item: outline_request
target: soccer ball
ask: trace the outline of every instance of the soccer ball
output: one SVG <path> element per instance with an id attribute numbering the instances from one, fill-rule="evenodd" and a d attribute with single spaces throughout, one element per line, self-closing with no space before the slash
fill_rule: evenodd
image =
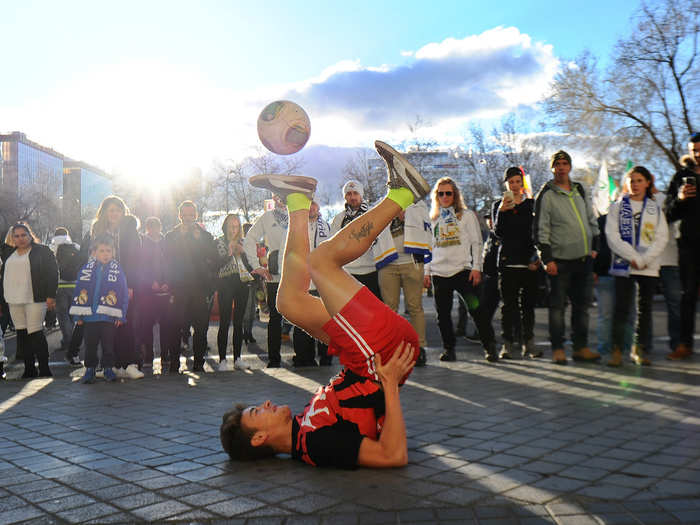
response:
<path id="1" fill-rule="evenodd" d="M 287 155 L 295 153 L 302 149 L 310 137 L 310 119 L 304 110 L 294 102 L 283 100 L 270 103 L 263 109 L 258 118 L 257 127 L 259 137 L 264 146 L 269 150 L 280 155 Z"/>

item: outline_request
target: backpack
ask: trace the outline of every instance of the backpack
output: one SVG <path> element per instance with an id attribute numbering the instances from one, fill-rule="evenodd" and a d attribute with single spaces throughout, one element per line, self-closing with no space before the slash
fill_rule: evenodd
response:
<path id="1" fill-rule="evenodd" d="M 76 281 L 78 272 L 82 266 L 82 259 L 80 255 L 80 252 L 73 243 L 66 243 L 58 246 L 56 254 L 56 258 L 59 272 L 59 277 L 62 281 L 71 282 Z"/>

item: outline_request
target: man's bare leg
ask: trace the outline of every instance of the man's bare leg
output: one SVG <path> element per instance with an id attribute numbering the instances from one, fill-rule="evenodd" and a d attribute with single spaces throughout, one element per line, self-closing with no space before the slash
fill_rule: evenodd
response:
<path id="1" fill-rule="evenodd" d="M 283 259 L 281 278 L 277 295 L 277 308 L 287 320 L 305 331 L 311 336 L 327 344 L 330 339 L 322 328 L 330 320 L 330 316 L 323 303 L 320 299 L 309 294 L 309 288 L 311 280 L 308 263 L 310 249 L 308 234 L 309 215 L 308 208 L 290 211 L 286 244 Z"/>
<path id="2" fill-rule="evenodd" d="M 309 261 L 311 276 L 316 286 L 328 312 L 332 316 L 337 314 L 354 295 L 361 289 L 363 285 L 343 269 L 344 265 L 356 259 L 366 252 L 379 234 L 401 210 L 401 206 L 386 196 L 380 203 L 348 224 L 330 239 L 322 243 L 310 254 Z"/>

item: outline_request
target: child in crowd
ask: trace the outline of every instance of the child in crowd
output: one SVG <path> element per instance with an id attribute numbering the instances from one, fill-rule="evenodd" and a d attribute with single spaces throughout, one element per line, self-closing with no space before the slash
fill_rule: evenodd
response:
<path id="1" fill-rule="evenodd" d="M 95 371 L 98 363 L 97 352 L 98 343 L 102 343 L 102 365 L 104 369 L 104 378 L 108 381 L 115 381 L 117 377 L 114 369 L 114 347 L 116 328 L 125 323 L 129 300 L 126 278 L 119 264 L 114 258 L 114 241 L 110 235 L 105 234 L 97 237 L 93 242 L 91 257 L 79 273 L 73 298 L 69 313 L 77 319 L 77 324 L 84 325 L 84 338 L 86 346 L 85 363 L 86 371 L 80 382 L 86 384 L 95 382 Z"/>

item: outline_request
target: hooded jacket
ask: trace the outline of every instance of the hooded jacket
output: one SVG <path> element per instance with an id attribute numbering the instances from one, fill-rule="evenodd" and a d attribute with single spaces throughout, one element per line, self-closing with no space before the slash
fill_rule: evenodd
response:
<path id="1" fill-rule="evenodd" d="M 537 196 L 535 204 L 534 231 L 534 242 L 540 252 L 542 261 L 545 265 L 555 259 L 570 260 L 581 258 L 590 255 L 591 251 L 597 250 L 599 231 L 597 221 L 590 202 L 586 195 L 583 187 L 580 183 L 571 181 L 571 191 L 567 192 L 550 180 L 542 188 Z"/>

